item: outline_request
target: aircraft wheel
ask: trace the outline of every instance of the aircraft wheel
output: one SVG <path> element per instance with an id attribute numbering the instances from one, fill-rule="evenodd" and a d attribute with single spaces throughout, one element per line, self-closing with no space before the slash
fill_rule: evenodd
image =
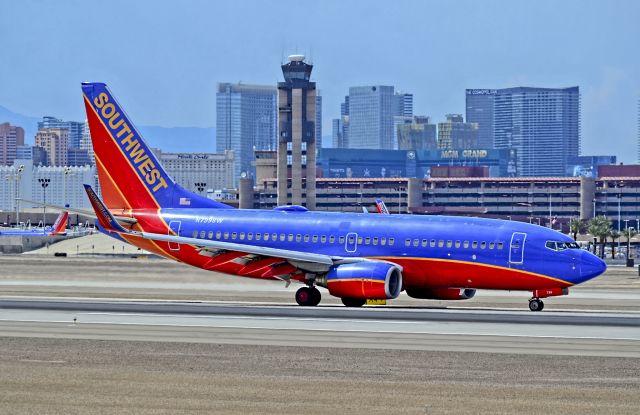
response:
<path id="1" fill-rule="evenodd" d="M 315 287 L 310 287 L 310 289 L 312 293 L 312 302 L 310 305 L 312 306 L 316 306 L 320 303 L 321 299 L 321 294 L 319 290 Z"/>
<path id="2" fill-rule="evenodd" d="M 542 311 L 544 307 L 544 303 L 542 300 L 533 298 L 529 302 L 529 306 L 530 310 L 535 312 L 540 311 Z"/>
<path id="3" fill-rule="evenodd" d="M 363 306 L 366 302 L 366 299 L 352 298 L 341 298 L 343 304 L 347 307 L 359 307 Z"/>
<path id="4" fill-rule="evenodd" d="M 315 306 L 319 303 L 320 299 L 320 294 L 318 290 L 314 288 L 310 287 L 303 287 L 298 289 L 295 296 L 296 302 L 301 306 Z"/>

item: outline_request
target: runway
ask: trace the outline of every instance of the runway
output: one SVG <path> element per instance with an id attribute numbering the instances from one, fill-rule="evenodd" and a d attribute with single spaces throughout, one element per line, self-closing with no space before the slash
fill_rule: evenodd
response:
<path id="1" fill-rule="evenodd" d="M 417 350 L 567 355 L 640 357 L 640 314 L 622 313 L 548 312 L 540 313 L 486 310 L 453 310 L 390 308 L 348 309 L 344 307 L 326 307 L 256 306 L 235 304 L 84 300 L 2 299 L 0 303 L 0 328 L 4 336 L 131 340 L 285 346 Z"/>
<path id="2" fill-rule="evenodd" d="M 123 413 L 324 414 L 328 413 L 379 414 L 458 414 L 536 412 L 551 414 L 613 413 L 635 415 L 640 404 L 640 294 L 636 270 L 619 270 L 571 291 L 571 296 L 548 300 L 542 313 L 532 313 L 526 308 L 527 293 L 481 292 L 469 302 L 418 301 L 402 296 L 385 307 L 347 309 L 325 294 L 321 307 L 305 308 L 292 305 L 295 286 L 285 289 L 282 283 L 233 278 L 158 260 L 126 260 L 95 258 L 59 259 L 36 257 L 2 257 L 0 283 L 0 413 L 22 414 L 41 413 L 82 414 Z"/>

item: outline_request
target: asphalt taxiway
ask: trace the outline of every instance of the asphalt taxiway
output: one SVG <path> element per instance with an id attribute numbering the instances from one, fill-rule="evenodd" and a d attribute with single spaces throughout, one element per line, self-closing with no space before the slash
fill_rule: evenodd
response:
<path id="1" fill-rule="evenodd" d="M 206 272 L 163 260 L 99 258 L 18 257 L 1 257 L 0 282 L 0 413 L 45 413 L 302 413 L 398 413 L 435 414 L 536 412 L 566 414 L 603 413 L 636 414 L 640 404 L 640 296 L 636 269 L 615 269 L 563 297 L 548 300 L 544 312 L 532 313 L 526 307 L 527 293 L 481 292 L 469 302 L 435 302 L 415 300 L 402 296 L 388 306 L 347 310 L 325 294 L 321 307 L 303 308 L 292 305 L 295 286 L 286 289 L 281 282 L 245 280 Z"/>

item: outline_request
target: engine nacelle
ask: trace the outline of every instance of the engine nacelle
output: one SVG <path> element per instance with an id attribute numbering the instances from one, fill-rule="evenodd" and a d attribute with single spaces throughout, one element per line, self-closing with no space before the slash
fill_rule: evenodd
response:
<path id="1" fill-rule="evenodd" d="M 407 295 L 413 298 L 423 299 L 444 300 L 464 300 L 473 298 L 476 292 L 476 289 L 448 288 L 407 288 L 406 291 Z"/>
<path id="2" fill-rule="evenodd" d="M 383 262 L 371 261 L 337 265 L 332 267 L 327 274 L 316 279 L 317 284 L 328 289 L 331 295 L 342 298 L 365 299 L 392 299 L 397 297 L 400 293 L 402 289 L 402 275 L 401 268 L 393 264 Z"/>

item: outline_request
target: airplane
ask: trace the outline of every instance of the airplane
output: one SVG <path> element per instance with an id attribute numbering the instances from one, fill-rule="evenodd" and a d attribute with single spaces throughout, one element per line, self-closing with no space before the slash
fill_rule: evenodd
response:
<path id="1" fill-rule="evenodd" d="M 396 299 L 402 291 L 412 298 L 442 300 L 460 300 L 472 298 L 478 289 L 530 291 L 529 309 L 537 312 L 544 308 L 543 298 L 568 294 L 568 288 L 596 277 L 606 270 L 604 262 L 596 256 L 581 249 L 573 239 L 554 230 L 527 223 L 473 217 L 397 215 L 308 211 L 305 207 L 293 205 L 280 206 L 271 210 L 237 209 L 188 191 L 176 183 L 167 173 L 124 112 L 105 83 L 82 83 L 82 92 L 95 155 L 102 200 L 89 185 L 85 187 L 101 232 L 167 258 L 206 270 L 246 277 L 303 283 L 294 296 L 300 306 L 317 306 L 321 300 L 320 286 L 349 307 L 361 307 L 368 300 Z"/>
<path id="2" fill-rule="evenodd" d="M 44 228 L 39 229 L 21 230 L 13 230 L 4 231 L 0 230 L 0 237 L 3 236 L 55 236 L 60 235 L 62 236 L 67 235 L 67 231 L 66 231 L 69 213 L 63 210 L 57 218 L 53 225 L 54 226 L 48 226 Z"/>

